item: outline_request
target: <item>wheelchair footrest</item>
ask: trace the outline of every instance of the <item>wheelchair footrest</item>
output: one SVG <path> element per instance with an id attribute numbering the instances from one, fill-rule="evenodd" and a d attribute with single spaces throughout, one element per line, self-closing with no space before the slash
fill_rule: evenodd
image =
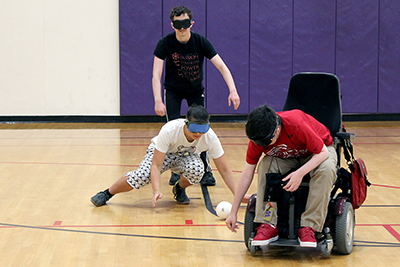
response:
<path id="1" fill-rule="evenodd" d="M 299 243 L 297 239 L 291 239 L 281 238 L 276 241 L 269 244 L 269 245 L 274 246 L 289 246 L 293 247 L 293 246 L 297 247 L 301 245 Z"/>

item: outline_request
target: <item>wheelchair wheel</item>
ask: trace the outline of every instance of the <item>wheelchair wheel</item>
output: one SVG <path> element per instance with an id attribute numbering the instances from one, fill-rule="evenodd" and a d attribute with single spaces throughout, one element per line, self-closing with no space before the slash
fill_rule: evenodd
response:
<path id="1" fill-rule="evenodd" d="M 254 223 L 255 213 L 256 212 L 252 212 L 246 209 L 244 224 L 244 241 L 247 248 L 250 251 L 251 248 L 249 244 L 249 239 L 253 237 L 256 231 L 256 223 Z"/>
<path id="2" fill-rule="evenodd" d="M 352 206 L 350 202 L 346 202 L 344 206 L 343 213 L 336 217 L 335 240 L 336 245 L 337 249 L 340 254 L 344 254 L 346 255 L 352 252 L 354 236 L 355 220 L 355 214 Z"/>

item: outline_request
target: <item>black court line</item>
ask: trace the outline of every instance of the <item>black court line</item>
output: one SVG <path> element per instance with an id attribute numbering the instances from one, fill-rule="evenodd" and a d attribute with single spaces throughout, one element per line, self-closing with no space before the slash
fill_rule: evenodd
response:
<path id="1" fill-rule="evenodd" d="M 358 244 L 355 246 L 370 247 L 400 247 L 400 244 L 398 243 L 380 242 L 370 241 L 354 240 L 354 242 L 361 243 L 365 243 L 363 244 Z"/>
<path id="2" fill-rule="evenodd" d="M 45 227 L 25 225 L 14 224 L 0 223 L 0 225 L 18 228 L 24 228 L 40 230 L 47 230 L 63 232 L 81 233 L 92 234 L 102 235 L 121 236 L 131 237 L 150 238 L 164 239 L 179 240 L 201 241 L 218 242 L 226 242 L 241 243 L 244 241 L 238 240 L 226 240 L 218 239 L 196 238 L 184 237 L 162 236 L 147 235 L 133 234 L 116 233 L 108 232 L 90 231 L 84 230 L 66 229 L 49 227 Z"/>
<path id="3" fill-rule="evenodd" d="M 134 234 L 114 233 L 108 232 L 90 231 L 82 230 L 68 229 L 54 228 L 25 225 L 16 224 L 0 223 L 0 225 L 5 226 L 17 228 L 23 228 L 39 230 L 47 230 L 61 232 L 81 233 L 88 234 L 104 235 L 129 237 L 146 238 L 167 239 L 172 240 L 195 241 L 217 242 L 232 243 L 243 243 L 243 240 L 232 240 L 214 239 L 200 238 L 180 237 L 164 236 L 144 235 Z M 358 240 L 354 240 L 354 242 L 364 243 L 366 244 L 354 244 L 354 246 L 361 247 L 400 247 L 400 244 L 395 243 L 381 242 L 362 241 Z"/>

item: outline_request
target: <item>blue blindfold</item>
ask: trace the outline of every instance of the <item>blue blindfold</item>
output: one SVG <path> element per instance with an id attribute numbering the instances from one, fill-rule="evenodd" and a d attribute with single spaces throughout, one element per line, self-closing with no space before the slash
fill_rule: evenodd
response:
<path id="1" fill-rule="evenodd" d="M 204 134 L 207 133 L 210 128 L 210 124 L 209 122 L 205 124 L 201 124 L 187 121 L 186 123 L 187 127 L 188 130 L 193 133 L 200 133 Z"/>

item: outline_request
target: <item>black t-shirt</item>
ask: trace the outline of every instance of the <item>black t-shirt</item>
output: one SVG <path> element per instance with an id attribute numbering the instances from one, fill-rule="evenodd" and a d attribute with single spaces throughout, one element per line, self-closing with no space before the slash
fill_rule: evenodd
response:
<path id="1" fill-rule="evenodd" d="M 179 42 L 176 38 L 175 32 L 173 32 L 160 39 L 154 51 L 154 55 L 159 58 L 166 61 L 166 71 L 164 85 L 166 90 L 190 92 L 194 92 L 203 89 L 202 81 L 203 79 L 203 67 L 204 57 L 211 59 L 218 54 L 208 39 L 196 33 L 191 32 L 191 36 L 188 42 L 184 44 Z"/>

